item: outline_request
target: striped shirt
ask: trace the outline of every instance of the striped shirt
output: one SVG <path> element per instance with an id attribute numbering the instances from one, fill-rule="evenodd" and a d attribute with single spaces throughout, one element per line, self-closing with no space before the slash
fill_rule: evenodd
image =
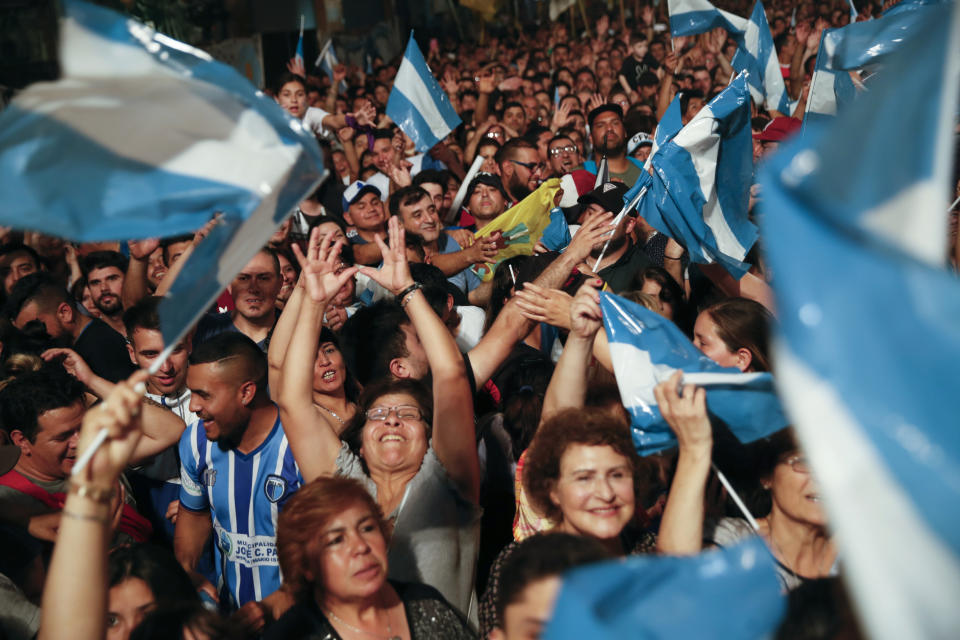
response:
<path id="1" fill-rule="evenodd" d="M 292 454 L 281 423 L 278 417 L 269 435 L 259 447 L 246 455 L 235 450 L 223 451 L 218 444 L 207 440 L 203 420 L 196 421 L 187 428 L 180 440 L 181 480 L 180 500 L 183 507 L 193 511 L 210 511 L 212 515 L 217 566 L 221 569 L 218 584 L 222 603 L 224 593 L 228 594 L 232 607 L 239 607 L 250 601 L 257 601 L 269 595 L 281 585 L 281 578 L 276 546 L 276 528 L 279 511 L 288 498 L 301 486 L 303 480 Z"/>

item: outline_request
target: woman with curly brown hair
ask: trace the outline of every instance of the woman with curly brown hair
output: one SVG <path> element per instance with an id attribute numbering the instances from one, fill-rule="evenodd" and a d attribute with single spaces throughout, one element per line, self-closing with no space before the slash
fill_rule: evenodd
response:
<path id="1" fill-rule="evenodd" d="M 277 548 L 286 586 L 299 601 L 264 634 L 265 640 L 316 637 L 344 639 L 378 637 L 389 639 L 446 638 L 475 638 L 463 616 L 447 603 L 435 588 L 422 584 L 387 581 L 387 550 L 390 538 L 389 526 L 376 502 L 359 482 L 346 478 L 334 477 L 318 479 L 303 487 L 287 503 L 278 521 Z"/>

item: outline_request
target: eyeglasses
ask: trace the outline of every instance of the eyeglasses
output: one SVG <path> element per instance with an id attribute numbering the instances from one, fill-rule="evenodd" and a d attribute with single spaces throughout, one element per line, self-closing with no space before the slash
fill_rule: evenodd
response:
<path id="1" fill-rule="evenodd" d="M 798 456 L 792 456 L 786 459 L 784 463 L 790 466 L 794 472 L 805 474 L 810 474 L 810 469 L 808 461 L 806 457 L 797 455 Z"/>
<path id="2" fill-rule="evenodd" d="M 543 168 L 543 163 L 530 163 L 513 160 L 508 160 L 513 163 L 525 167 L 528 171 L 534 172 Z"/>
<path id="3" fill-rule="evenodd" d="M 366 413 L 367 420 L 378 421 L 385 421 L 389 416 L 391 412 L 395 413 L 398 419 L 403 420 L 419 420 L 423 417 L 421 411 L 418 407 L 411 405 L 402 405 L 391 407 L 376 407 L 369 409 Z"/>
<path id="4" fill-rule="evenodd" d="M 549 155 L 554 157 L 559 156 L 564 153 L 573 153 L 577 151 L 576 147 L 572 145 L 567 145 L 569 146 L 557 147 L 549 150 Z"/>
<path id="5" fill-rule="evenodd" d="M 495 138 L 499 138 L 503 137 L 503 133 L 501 132 L 491 131 L 493 132 L 487 132 L 484 137 Z"/>

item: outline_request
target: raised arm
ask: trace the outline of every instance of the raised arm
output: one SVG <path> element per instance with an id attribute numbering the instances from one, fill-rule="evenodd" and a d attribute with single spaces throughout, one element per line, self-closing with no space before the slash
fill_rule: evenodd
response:
<path id="1" fill-rule="evenodd" d="M 706 398 L 704 389 L 686 385 L 680 394 L 679 386 L 683 375 L 678 371 L 667 381 L 655 387 L 654 394 L 661 414 L 677 436 L 679 451 L 677 466 L 664 510 L 658 535 L 657 548 L 662 553 L 674 555 L 692 555 L 700 552 L 703 544 L 703 524 L 705 513 L 704 505 L 706 485 L 710 471 L 712 446 L 712 432 L 706 409 Z"/>
<path id="2" fill-rule="evenodd" d="M 475 502 L 479 500 L 480 473 L 475 432 L 472 396 L 464 362 L 453 337 L 430 306 L 420 289 L 416 288 L 405 295 L 401 302 L 423 346 L 431 371 L 434 407 L 432 445 L 439 459 L 462 492 Z M 389 247 L 377 237 L 384 259 L 383 267 L 378 270 L 363 266 L 360 271 L 397 295 L 416 284 L 410 274 L 405 249 L 405 235 L 397 217 L 391 217 L 389 224 Z"/>
<path id="3" fill-rule="evenodd" d="M 111 503 L 117 481 L 140 437 L 139 417 L 142 395 L 133 389 L 136 384 L 143 384 L 147 374 L 139 371 L 127 381 L 118 385 L 101 407 L 87 412 L 83 420 L 78 451 L 85 452 L 100 429 L 107 428 L 109 436 L 80 475 L 71 479 L 71 488 L 66 499 L 43 594 L 40 632 L 37 637 L 41 640 L 68 638 L 79 640 L 100 640 L 106 636 L 107 600 L 107 561 L 112 515 Z"/>
<path id="4" fill-rule="evenodd" d="M 583 407 L 586 399 L 587 379 L 587 372 L 591 359 L 595 337 L 602 325 L 602 314 L 599 304 L 598 288 L 603 282 L 599 279 L 595 279 L 581 286 L 570 306 L 571 329 L 561 356 L 558 362 L 545 394 L 541 416 L 541 422 L 561 409 Z"/>
<path id="5" fill-rule="evenodd" d="M 131 241 L 127 243 L 130 253 L 130 259 L 124 280 L 121 297 L 124 308 L 129 308 L 150 294 L 147 281 L 148 265 L 150 256 L 159 246 L 159 239 L 150 239 L 139 241 Z"/>
<path id="6" fill-rule="evenodd" d="M 490 329 L 476 346 L 469 353 L 469 358 L 478 387 L 484 384 L 508 356 L 515 344 L 524 339 L 535 326 L 534 322 L 524 318 L 515 300 L 511 299 L 502 309 Z M 559 289 L 569 277 L 571 273 L 589 254 L 592 247 L 610 232 L 609 224 L 613 219 L 613 214 L 608 212 L 592 218 L 583 225 L 575 235 L 565 251 L 557 258 L 534 280 L 534 284 L 544 289 Z"/>
<path id="7" fill-rule="evenodd" d="M 332 475 L 336 470 L 336 460 L 341 444 L 334 425 L 324 413 L 316 409 L 313 402 L 313 373 L 322 325 L 323 313 L 329 301 L 357 271 L 354 266 L 336 275 L 342 238 L 331 246 L 329 235 L 320 240 L 319 229 L 315 228 L 311 233 L 306 256 L 294 245 L 294 251 L 301 265 L 305 289 L 294 329 L 282 365 L 281 385 L 273 391 L 291 449 L 306 483 L 324 475 Z"/>
<path id="8" fill-rule="evenodd" d="M 268 351 L 268 384 L 271 390 L 278 390 L 282 383 L 282 368 L 299 315 L 305 294 L 304 278 L 302 272 L 290 297 L 285 304 L 273 331 Z"/>

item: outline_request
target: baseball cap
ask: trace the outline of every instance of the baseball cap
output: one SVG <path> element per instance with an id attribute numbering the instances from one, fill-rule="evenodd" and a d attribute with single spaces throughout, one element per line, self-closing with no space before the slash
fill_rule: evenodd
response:
<path id="1" fill-rule="evenodd" d="M 378 197 L 382 196 L 381 191 L 375 186 L 358 180 L 350 184 L 344 191 L 342 200 L 343 210 L 345 213 L 349 207 L 353 203 L 366 193 L 375 193 Z"/>
<path id="2" fill-rule="evenodd" d="M 632 137 L 630 139 L 627 145 L 627 154 L 632 155 L 639 147 L 644 145 L 651 146 L 653 145 L 653 138 L 649 134 L 642 132 L 638 132 Z"/>
<path id="3" fill-rule="evenodd" d="M 754 134 L 754 138 L 760 141 L 772 141 L 779 142 L 787 138 L 801 128 L 801 121 L 796 118 L 784 116 L 780 116 L 775 118 L 769 122 L 759 134 Z"/>
<path id="4" fill-rule="evenodd" d="M 605 103 L 590 111 L 587 118 L 589 126 L 592 128 L 594 119 L 604 112 L 615 112 L 622 121 L 623 117 L 623 110 L 619 105 L 612 103 Z"/>
<path id="5" fill-rule="evenodd" d="M 467 203 L 472 195 L 473 192 L 478 184 L 483 184 L 497 188 L 501 192 L 505 199 L 509 199 L 501 180 L 500 176 L 487 172 L 480 172 L 471 180 L 464 197 L 464 202 Z"/>
<path id="6" fill-rule="evenodd" d="M 594 203 L 598 204 L 606 210 L 617 214 L 624 206 L 624 197 L 628 190 L 627 186 L 622 183 L 616 182 L 606 182 L 579 198 L 579 204 L 586 207 Z"/>

